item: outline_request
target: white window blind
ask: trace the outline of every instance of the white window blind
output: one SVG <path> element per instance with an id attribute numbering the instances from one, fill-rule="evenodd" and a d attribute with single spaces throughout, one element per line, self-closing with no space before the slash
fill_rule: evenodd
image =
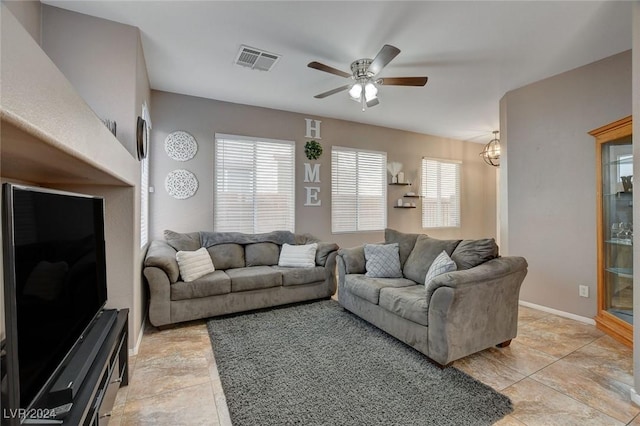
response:
<path id="1" fill-rule="evenodd" d="M 149 208 L 149 161 L 148 156 L 141 161 L 141 174 L 140 197 L 140 212 L 141 216 L 140 225 L 140 242 L 142 248 L 148 243 L 148 230 Z"/>
<path id="2" fill-rule="evenodd" d="M 141 247 L 145 247 L 148 242 L 149 226 L 149 154 L 141 162 L 141 173 L 140 196 L 140 241 Z M 152 125 L 148 108 L 145 101 L 142 106 L 142 118 L 146 120 L 147 125 L 146 129 L 147 133 L 147 140 L 150 140 L 150 132 Z"/>
<path id="3" fill-rule="evenodd" d="M 423 158 L 421 169 L 422 187 L 421 191 L 422 203 L 422 228 L 449 227 L 460 227 L 460 171 L 461 163 L 456 161 L 440 160 Z"/>
<path id="4" fill-rule="evenodd" d="M 386 152 L 359 150 L 333 146 L 332 153 L 332 233 L 382 230 L 386 228 L 387 213 L 386 208 Z"/>
<path id="5" fill-rule="evenodd" d="M 215 146 L 214 201 L 214 231 L 232 231 L 250 233 L 260 233 L 278 230 L 288 230 L 294 233 L 295 223 L 294 169 L 295 163 L 295 143 L 290 141 L 250 138 L 239 136 L 216 134 Z"/>

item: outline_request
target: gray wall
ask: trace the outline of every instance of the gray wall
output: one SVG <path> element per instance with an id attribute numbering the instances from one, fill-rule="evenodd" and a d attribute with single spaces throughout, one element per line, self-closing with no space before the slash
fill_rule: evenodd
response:
<path id="1" fill-rule="evenodd" d="M 506 226 L 501 226 L 501 242 L 511 255 L 523 255 L 529 262 L 529 272 L 520 294 L 521 300 L 590 318 L 596 314 L 596 210 L 595 143 L 588 131 L 631 114 L 631 50 L 506 93 L 501 102 L 501 130 L 506 166 L 501 168 L 501 183 L 507 182 L 508 190 L 501 188 L 501 218 Z M 590 298 L 578 297 L 578 285 L 589 285 Z"/>
<path id="2" fill-rule="evenodd" d="M 2 1 L 20 23 L 37 43 L 40 44 L 41 40 L 41 4 L 39 0 L 2 0 Z"/>
<path id="3" fill-rule="evenodd" d="M 139 30 L 134 27 L 50 6 L 42 5 L 42 48 L 73 86 L 78 93 L 101 119 L 108 118 L 117 122 L 117 138 L 133 158 L 137 158 L 136 135 L 137 118 L 141 113 L 142 104 L 146 102 L 150 109 L 150 85 Z M 109 274 L 109 307 L 118 308 L 130 307 L 130 347 L 136 345 L 146 313 L 146 303 L 141 269 L 145 248 L 140 248 L 140 168 L 135 187 L 128 188 L 92 187 L 78 187 L 73 190 L 101 195 L 107 198 L 107 225 L 113 257 L 110 261 L 119 266 Z M 87 143 L 94 142 L 88 138 Z"/>
<path id="4" fill-rule="evenodd" d="M 135 158 L 135 120 L 131 117 L 136 106 L 134 119 L 139 113 L 139 106 L 134 103 L 136 99 L 136 63 L 138 55 L 139 30 L 134 27 L 50 6 L 42 5 L 42 48 L 74 86 L 74 87 L 101 119 L 115 120 L 117 124 L 117 138 Z"/>
<path id="5" fill-rule="evenodd" d="M 496 192 L 495 187 L 496 169 L 485 164 L 478 155 L 483 145 L 386 128 L 308 115 L 210 100 L 154 90 L 152 96 L 154 126 L 152 131 L 150 153 L 151 174 L 150 185 L 156 187 L 151 197 L 151 239 L 162 238 L 164 228 L 182 232 L 213 229 L 213 162 L 215 133 L 222 133 L 296 141 L 296 232 L 313 234 L 324 240 L 333 241 L 344 247 L 383 240 L 383 232 L 331 234 L 330 161 L 331 145 L 386 151 L 388 161 L 399 161 L 403 163 L 405 172 L 419 173 L 421 156 L 462 160 L 462 173 L 461 228 L 429 230 L 429 234 L 438 238 L 468 238 L 496 236 Z M 305 118 L 321 120 L 321 141 L 324 152 L 321 158 L 321 207 L 305 207 L 304 172 L 304 148 L 306 128 Z M 399 186 L 388 186 L 388 226 L 406 232 L 422 232 L 420 214 L 420 209 L 396 209 L 392 208 L 398 198 L 409 189 Z M 200 147 L 194 159 L 184 162 L 172 161 L 164 151 L 164 140 L 169 133 L 178 130 L 187 131 L 195 137 Z M 177 200 L 168 195 L 163 185 L 168 171 L 183 168 L 194 173 L 200 182 L 196 195 L 186 200 Z M 488 129 L 487 142 L 492 137 Z"/>

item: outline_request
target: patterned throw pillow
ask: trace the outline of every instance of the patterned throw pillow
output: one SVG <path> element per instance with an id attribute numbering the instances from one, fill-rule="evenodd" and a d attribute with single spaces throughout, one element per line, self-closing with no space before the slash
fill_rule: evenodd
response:
<path id="1" fill-rule="evenodd" d="M 453 271 L 457 270 L 457 266 L 455 262 L 447 255 L 446 251 L 443 250 L 436 258 L 430 266 L 425 278 L 425 287 L 436 277 L 444 273 Z"/>
<path id="2" fill-rule="evenodd" d="M 178 251 L 176 254 L 176 258 L 182 278 L 184 282 L 191 282 L 207 274 L 214 272 L 214 266 L 210 256 L 206 249 L 204 247 L 194 251 Z"/>
<path id="3" fill-rule="evenodd" d="M 391 244 L 366 244 L 364 250 L 366 265 L 366 272 L 364 276 L 376 278 L 397 278 L 402 277 L 402 273 L 400 265 L 399 250 L 398 242 Z"/>

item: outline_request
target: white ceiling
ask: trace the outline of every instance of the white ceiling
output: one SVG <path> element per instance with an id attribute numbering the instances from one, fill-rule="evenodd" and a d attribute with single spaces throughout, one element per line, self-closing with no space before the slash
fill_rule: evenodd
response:
<path id="1" fill-rule="evenodd" d="M 44 0 L 43 3 L 139 27 L 151 85 L 155 89 L 226 101 L 329 117 L 484 143 L 491 139 L 491 131 L 499 127 L 499 100 L 508 91 L 632 48 L 632 2 L 596 1 L 545 2 L 531 1 L 518 2 L 334 1 L 62 1 Z M 429 76 L 426 87 L 381 86 L 379 94 L 381 104 L 364 112 L 343 92 L 324 99 L 314 99 L 314 95 L 346 84 L 348 79 L 307 68 L 307 63 L 317 61 L 348 72 L 351 61 L 365 57 L 373 58 L 384 44 L 392 44 L 402 51 L 381 73 L 380 77 Z M 233 64 L 241 44 L 283 55 L 270 73 L 251 70 Z"/>

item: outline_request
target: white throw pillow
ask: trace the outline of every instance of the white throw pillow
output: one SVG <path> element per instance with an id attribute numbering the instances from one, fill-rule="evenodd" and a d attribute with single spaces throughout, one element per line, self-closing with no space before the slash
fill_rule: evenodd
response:
<path id="1" fill-rule="evenodd" d="M 206 248 L 203 247 L 195 251 L 178 251 L 176 254 L 176 258 L 182 278 L 184 282 L 190 282 L 215 271 L 214 265 Z"/>
<path id="2" fill-rule="evenodd" d="M 289 267 L 315 267 L 315 258 L 317 247 L 317 243 L 302 245 L 290 245 L 286 243 L 282 245 L 282 246 L 279 258 L 278 266 Z"/>
<path id="3" fill-rule="evenodd" d="M 433 262 L 429 268 L 425 278 L 425 287 L 436 277 L 444 273 L 458 270 L 455 262 L 449 257 L 447 253 L 443 250 L 436 258 Z"/>

